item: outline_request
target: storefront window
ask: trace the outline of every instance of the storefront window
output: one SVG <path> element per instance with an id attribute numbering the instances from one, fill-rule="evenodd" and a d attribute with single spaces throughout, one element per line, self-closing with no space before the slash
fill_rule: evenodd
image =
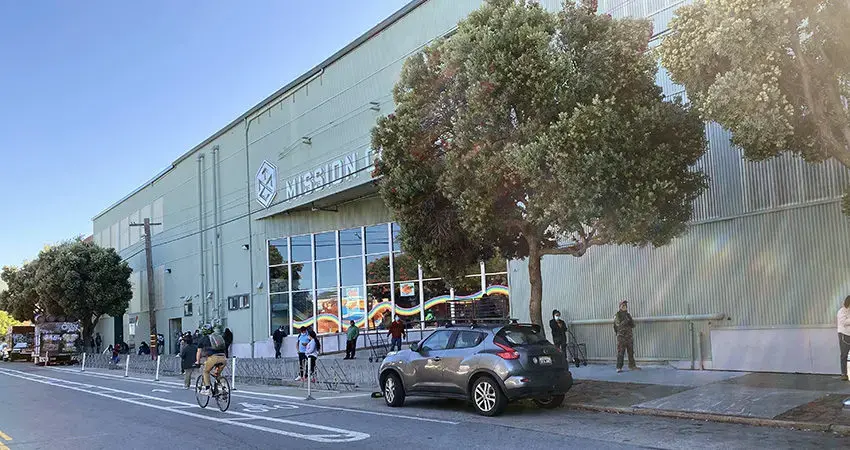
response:
<path id="1" fill-rule="evenodd" d="M 336 260 L 332 259 L 333 260 L 321 261 L 316 262 L 316 270 L 317 288 L 320 289 L 332 288 L 336 290 L 338 286 Z"/>
<path id="2" fill-rule="evenodd" d="M 357 326 L 361 328 L 365 328 L 366 306 L 366 301 L 363 292 L 363 288 L 359 286 L 345 287 L 340 290 L 342 320 L 343 330 L 347 330 L 350 325 L 350 321 L 354 321 Z"/>
<path id="3" fill-rule="evenodd" d="M 292 261 L 297 262 L 312 261 L 311 238 L 309 235 L 303 235 L 301 236 L 296 236 L 291 238 L 291 243 Z"/>
<path id="4" fill-rule="evenodd" d="M 283 294 L 273 294 L 270 296 L 271 326 L 270 333 L 273 333 L 279 326 L 283 325 L 286 330 L 289 330 L 290 311 L 289 310 L 289 293 Z"/>
<path id="5" fill-rule="evenodd" d="M 355 228 L 351 229 L 343 230 L 339 232 L 340 252 L 340 257 L 360 256 L 363 252 L 362 243 L 362 232 L 361 228 Z"/>
<path id="6" fill-rule="evenodd" d="M 317 290 L 318 322 L 316 329 L 316 333 L 336 333 L 340 331 L 339 307 L 337 293 L 337 288 L 330 290 Z"/>
<path id="7" fill-rule="evenodd" d="M 269 268 L 269 292 L 273 293 L 284 292 L 288 292 L 289 288 L 288 271 L 288 264 L 283 266 L 273 267 Z"/>
<path id="8" fill-rule="evenodd" d="M 288 247 L 287 238 L 271 240 L 269 243 L 268 253 L 269 265 L 272 266 L 284 264 L 288 262 Z"/>
<path id="9" fill-rule="evenodd" d="M 389 284 L 383 285 L 376 285 L 367 287 L 368 313 L 368 325 L 369 329 L 387 329 L 392 319 L 392 306 L 390 288 Z"/>
<path id="10" fill-rule="evenodd" d="M 299 291 L 292 293 L 292 306 L 293 324 L 296 330 L 303 326 L 309 327 L 313 326 L 315 321 L 314 312 L 314 297 L 312 291 Z"/>
<path id="11" fill-rule="evenodd" d="M 344 286 L 349 286 L 362 285 L 364 277 L 364 270 L 363 261 L 361 256 L 355 256 L 357 257 L 344 258 L 340 260 L 341 278 L 341 284 Z"/>
<path id="12" fill-rule="evenodd" d="M 282 238 L 268 241 L 268 285 L 270 309 L 270 323 L 274 329 L 281 324 L 313 327 L 319 333 L 334 333 L 345 331 L 352 320 L 364 329 L 387 329 L 394 313 L 414 327 L 426 315 L 425 326 L 432 327 L 441 322 L 487 316 L 507 315 L 507 265 L 503 257 L 492 258 L 484 263 L 486 276 L 482 276 L 481 263 L 470 266 L 465 278 L 454 287 L 454 296 L 435 270 L 421 269 L 417 260 L 401 251 L 399 225 L 384 224 Z M 425 278 L 420 281 L 420 271 Z"/>
<path id="13" fill-rule="evenodd" d="M 390 282 L 389 257 L 389 254 L 382 255 L 373 255 L 367 256 L 366 264 L 367 278 L 367 284 L 387 283 Z"/>
<path id="14" fill-rule="evenodd" d="M 321 260 L 336 258 L 336 238 L 334 232 L 326 232 L 326 233 L 315 234 L 315 260 Z"/>
<path id="15" fill-rule="evenodd" d="M 407 328 L 418 326 L 421 321 L 420 315 L 421 309 L 419 293 L 418 282 L 412 281 L 395 283 L 395 314 L 408 324 Z"/>
<path id="16" fill-rule="evenodd" d="M 313 277 L 312 262 L 305 262 L 303 263 L 292 263 L 292 290 L 304 290 L 313 289 Z"/>
<path id="17" fill-rule="evenodd" d="M 366 228 L 366 254 L 390 253 L 390 250 L 388 229 L 386 224 L 371 226 Z"/>

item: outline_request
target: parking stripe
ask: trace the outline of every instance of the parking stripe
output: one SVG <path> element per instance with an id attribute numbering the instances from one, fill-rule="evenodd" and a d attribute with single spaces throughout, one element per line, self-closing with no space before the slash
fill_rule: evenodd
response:
<path id="1" fill-rule="evenodd" d="M 6 434 L 2 431 L 0 431 L 0 438 L 1 438 L 6 441 L 11 441 L 13 440 L 10 436 Z"/>
<path id="2" fill-rule="evenodd" d="M 170 412 L 200 419 L 291 437 L 325 443 L 336 443 L 360 441 L 369 438 L 369 434 L 355 431 L 308 423 L 230 411 L 222 413 L 226 415 L 245 418 L 254 418 L 258 420 L 279 424 L 321 431 L 323 434 L 306 434 L 242 422 L 233 421 L 228 418 L 199 414 L 170 406 L 162 406 L 148 403 L 111 394 L 93 392 L 89 389 L 97 386 L 74 382 L 65 379 L 48 377 L 35 374 L 7 369 L 0 369 L 0 373 L 13 377 L 103 397 L 127 403 Z M 187 403 L 150 396 L 110 388 L 98 387 L 116 394 L 135 396 L 163 401 L 177 405 L 191 405 Z"/>

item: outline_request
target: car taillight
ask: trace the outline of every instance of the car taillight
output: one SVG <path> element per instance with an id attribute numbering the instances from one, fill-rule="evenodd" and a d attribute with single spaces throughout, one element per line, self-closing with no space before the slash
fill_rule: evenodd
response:
<path id="1" fill-rule="evenodd" d="M 512 348 L 505 345 L 498 343 L 494 343 L 504 351 L 497 353 L 497 356 L 507 360 L 514 360 L 519 359 L 519 353 Z"/>

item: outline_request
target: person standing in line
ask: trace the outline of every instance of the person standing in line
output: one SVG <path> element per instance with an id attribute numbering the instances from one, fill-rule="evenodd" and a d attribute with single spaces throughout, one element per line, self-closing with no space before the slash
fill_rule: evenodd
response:
<path id="1" fill-rule="evenodd" d="M 617 363 L 616 367 L 618 373 L 623 371 L 624 355 L 627 351 L 630 370 L 640 370 L 637 366 L 634 358 L 633 337 L 634 320 L 628 311 L 628 300 L 622 300 L 619 305 L 619 309 L 614 318 L 614 328 L 617 338 Z"/>
<path id="2" fill-rule="evenodd" d="M 288 335 L 284 329 L 284 325 L 282 324 L 275 330 L 272 336 L 273 337 L 275 352 L 275 358 L 278 359 L 281 357 L 281 348 L 284 338 Z"/>
<path id="3" fill-rule="evenodd" d="M 233 342 L 233 333 L 229 328 L 225 328 L 223 336 L 225 341 L 225 355 L 228 359 L 231 354 L 231 346 Z"/>
<path id="4" fill-rule="evenodd" d="M 399 352 L 402 348 L 402 338 L 406 335 L 406 331 L 403 322 L 396 316 L 394 321 L 390 325 L 388 334 L 391 338 L 391 342 L 390 351 L 393 351 L 396 347 Z"/>
<path id="5" fill-rule="evenodd" d="M 99 333 L 96 333 L 95 342 L 97 353 L 100 354 L 101 352 L 102 343 L 102 339 Z"/>
<path id="6" fill-rule="evenodd" d="M 95 352 L 97 347 L 94 338 L 90 336 L 89 345 L 90 351 Z M 97 353 L 99 353 L 98 351 Z"/>
<path id="7" fill-rule="evenodd" d="M 314 384 L 316 381 L 316 368 L 318 355 L 321 349 L 321 345 L 316 334 L 313 330 L 309 330 L 308 335 L 308 341 L 304 352 L 309 360 L 309 365 L 308 369 L 311 380 Z"/>
<path id="8" fill-rule="evenodd" d="M 307 350 L 307 345 L 310 339 L 307 328 L 302 326 L 300 329 L 300 333 L 297 340 L 296 345 L 299 361 L 299 375 L 296 379 L 296 381 L 305 381 L 307 376 L 306 364 L 307 358 L 306 352 Z"/>
<path id="9" fill-rule="evenodd" d="M 346 354 L 345 359 L 355 359 L 356 343 L 360 330 L 356 325 L 354 320 L 350 320 L 350 325 L 347 331 Z"/>
<path id="10" fill-rule="evenodd" d="M 186 390 L 190 388 L 194 372 L 197 352 L 198 348 L 194 343 L 191 335 L 187 333 L 182 340 L 184 345 L 180 352 L 181 366 L 184 376 L 184 386 Z"/>
<path id="11" fill-rule="evenodd" d="M 843 303 L 843 307 L 838 310 L 837 317 L 837 325 L 839 341 L 840 355 L 841 380 L 848 380 L 847 361 L 848 353 L 850 353 L 850 296 L 847 296 Z"/>
<path id="12" fill-rule="evenodd" d="M 563 354 L 567 362 L 567 366 L 569 366 L 569 357 L 567 351 L 566 325 L 564 320 L 561 319 L 561 314 L 557 309 L 552 312 L 553 317 L 549 323 L 552 335 L 553 343 Z"/>

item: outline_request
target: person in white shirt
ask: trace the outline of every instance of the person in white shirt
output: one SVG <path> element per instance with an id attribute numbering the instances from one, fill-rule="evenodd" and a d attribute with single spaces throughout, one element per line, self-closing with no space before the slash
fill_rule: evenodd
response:
<path id="1" fill-rule="evenodd" d="M 848 380 L 847 361 L 848 353 L 850 353 L 850 295 L 844 299 L 843 307 L 838 310 L 837 317 L 837 326 L 841 356 L 840 357 L 842 380 Z"/>

